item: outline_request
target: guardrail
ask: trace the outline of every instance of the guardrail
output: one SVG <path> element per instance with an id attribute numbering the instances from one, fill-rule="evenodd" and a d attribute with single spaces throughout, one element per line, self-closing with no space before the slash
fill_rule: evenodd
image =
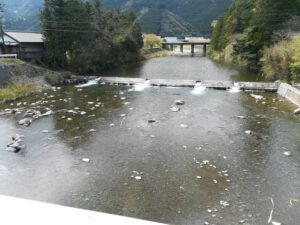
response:
<path id="1" fill-rule="evenodd" d="M 163 225 L 158 223 L 130 218 L 98 212 L 91 211 L 80 209 L 73 208 L 51 204 L 17 198 L 6 196 L 0 195 L 0 200 L 1 224 L 6 225 L 26 224 L 35 225 L 47 225 L 62 224 L 85 225 Z"/>
<path id="2" fill-rule="evenodd" d="M 0 58 L 13 58 L 17 59 L 17 54 L 0 54 Z"/>

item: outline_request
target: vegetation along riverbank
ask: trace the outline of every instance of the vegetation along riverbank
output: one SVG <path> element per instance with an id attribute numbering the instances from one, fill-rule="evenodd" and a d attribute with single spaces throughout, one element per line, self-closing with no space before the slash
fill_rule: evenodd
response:
<path id="1" fill-rule="evenodd" d="M 276 1 L 268 0 L 235 0 L 231 6 L 226 11 L 223 16 L 220 17 L 217 22 L 213 24 L 214 28 L 211 40 L 211 45 L 209 51 L 209 56 L 216 60 L 247 67 L 248 69 L 263 73 L 266 78 L 272 80 L 299 81 L 300 77 L 300 28 L 299 24 L 300 14 L 300 0 L 280 0 Z"/>
<path id="2" fill-rule="evenodd" d="M 154 58 L 167 56 L 171 55 L 171 52 L 165 49 L 161 48 L 163 40 L 164 39 L 159 36 L 158 36 L 155 34 L 145 34 L 143 37 L 143 41 L 144 43 L 141 53 L 143 59 L 149 59 Z"/>
<path id="3" fill-rule="evenodd" d="M 99 0 L 91 2 L 73 0 L 65 1 L 45 0 L 44 7 L 41 13 L 41 28 L 46 49 L 46 63 L 50 68 L 59 69 L 67 69 L 73 72 L 84 74 L 91 74 L 98 73 L 110 68 L 127 63 L 135 62 L 140 59 L 140 50 L 143 45 L 143 40 L 141 30 L 134 13 L 123 13 L 115 9 L 103 11 Z M 72 21 L 72 18 L 76 18 L 76 22 Z"/>

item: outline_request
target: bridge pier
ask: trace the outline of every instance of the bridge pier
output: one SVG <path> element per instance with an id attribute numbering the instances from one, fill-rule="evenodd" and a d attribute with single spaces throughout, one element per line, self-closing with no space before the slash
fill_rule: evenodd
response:
<path id="1" fill-rule="evenodd" d="M 180 48 L 181 53 L 183 53 L 183 45 L 181 43 Z"/>
<path id="2" fill-rule="evenodd" d="M 174 45 L 172 44 L 169 46 L 171 47 L 171 51 L 175 50 L 174 49 Z"/>
<path id="3" fill-rule="evenodd" d="M 191 44 L 191 54 L 194 55 L 195 49 L 195 45 L 193 44 Z"/>
<path id="4" fill-rule="evenodd" d="M 207 45 L 205 43 L 203 46 L 203 56 L 206 57 L 207 47 Z"/>

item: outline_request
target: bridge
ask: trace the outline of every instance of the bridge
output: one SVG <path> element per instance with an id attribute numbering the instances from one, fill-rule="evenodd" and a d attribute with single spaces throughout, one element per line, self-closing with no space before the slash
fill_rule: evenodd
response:
<path id="1" fill-rule="evenodd" d="M 180 46 L 180 51 L 183 52 L 183 47 L 189 45 L 187 46 L 191 46 L 191 54 L 193 55 L 195 52 L 195 46 L 203 46 L 203 56 L 206 56 L 207 48 L 207 47 L 210 43 L 210 41 L 204 41 L 200 42 L 166 42 L 162 43 L 162 48 L 165 48 L 169 47 L 172 52 L 174 50 L 174 46 Z"/>

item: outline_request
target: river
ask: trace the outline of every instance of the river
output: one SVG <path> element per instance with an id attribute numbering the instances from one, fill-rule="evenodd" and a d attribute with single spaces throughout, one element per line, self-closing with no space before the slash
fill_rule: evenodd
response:
<path id="1" fill-rule="evenodd" d="M 275 203 L 273 220 L 291 225 L 298 225 L 300 220 L 300 119 L 291 113 L 296 107 L 275 94 L 256 93 L 264 98 L 258 99 L 250 93 L 209 90 L 195 90 L 187 88 L 163 88 L 153 87 L 135 88 L 127 86 L 93 86 L 82 90 L 74 87 L 68 87 L 46 91 L 40 94 L 26 98 L 10 105 L 1 106 L 1 110 L 8 108 L 20 108 L 24 113 L 29 107 L 43 112 L 52 109 L 56 114 L 34 121 L 29 128 L 18 125 L 23 113 L 14 115 L 4 115 L 0 116 L 0 165 L 0 194 L 13 196 L 138 218 L 170 224 L 243 224 L 266 225 L 272 208 L 271 198 Z M 170 56 L 149 60 L 138 64 L 117 69 L 106 74 L 133 77 L 210 80 L 257 80 L 259 77 L 217 64 L 206 58 L 181 56 Z M 4 150 L 15 133 L 26 135 L 24 139 L 26 147 L 16 154 Z M 184 100 L 185 104 L 178 107 L 181 111 L 171 112 L 176 100 Z M 290 158 L 282 153 L 287 151 L 291 153 Z"/>

